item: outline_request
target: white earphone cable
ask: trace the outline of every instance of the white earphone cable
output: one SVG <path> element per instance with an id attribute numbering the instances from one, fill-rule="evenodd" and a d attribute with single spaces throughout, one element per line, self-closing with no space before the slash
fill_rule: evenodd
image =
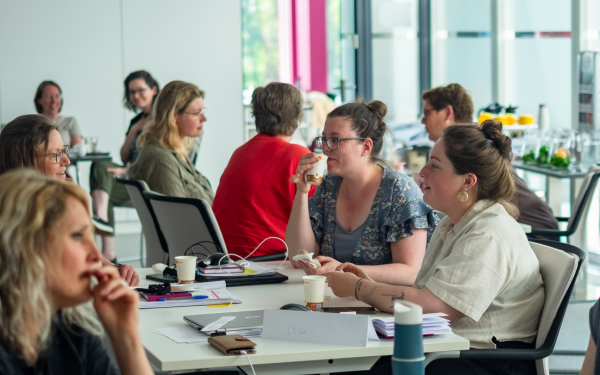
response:
<path id="1" fill-rule="evenodd" d="M 240 351 L 245 355 L 250 365 L 252 371 L 254 375 L 256 375 L 256 373 L 251 362 L 249 357 L 246 351 L 244 350 Z"/>

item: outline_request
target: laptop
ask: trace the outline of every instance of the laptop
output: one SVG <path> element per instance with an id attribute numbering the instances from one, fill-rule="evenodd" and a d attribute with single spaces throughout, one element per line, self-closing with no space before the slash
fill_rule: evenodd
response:
<path id="1" fill-rule="evenodd" d="M 204 331 L 202 332 L 208 335 L 211 335 L 215 333 L 224 333 L 228 335 L 241 334 L 245 336 L 260 335 L 262 331 L 264 310 L 255 310 L 257 311 L 234 312 L 185 316 L 183 317 L 186 322 L 196 329 L 201 330 L 208 325 L 216 321 L 225 316 L 235 318 L 219 328 L 214 330 Z"/>
<path id="2" fill-rule="evenodd" d="M 195 276 L 196 282 L 208 282 L 224 280 L 227 287 L 253 285 L 280 283 L 288 280 L 288 277 L 282 274 L 276 272 L 276 273 L 270 275 L 242 276 L 212 277 L 208 279 L 201 275 L 197 274 Z M 157 274 L 151 274 L 146 276 L 146 279 L 163 283 L 178 283 L 178 280 L 176 276 Z"/>
<path id="3" fill-rule="evenodd" d="M 189 200 L 199 211 L 202 221 L 198 227 L 198 233 L 203 237 L 203 241 L 211 241 L 215 246 L 208 246 L 214 251 L 220 253 L 228 254 L 227 248 L 218 223 L 210 205 L 206 200 L 200 199 Z M 203 282 L 224 280 L 227 286 L 238 286 L 280 283 L 288 280 L 288 277 L 279 273 L 272 274 L 263 274 L 244 276 L 240 276 L 212 277 L 209 279 L 197 273 L 195 277 L 196 282 Z M 177 277 L 168 275 L 158 274 L 146 275 L 147 279 L 164 283 L 177 283 Z M 180 254 L 175 253 L 170 255 L 171 260 L 176 256 L 184 255 L 184 251 L 182 248 Z"/>

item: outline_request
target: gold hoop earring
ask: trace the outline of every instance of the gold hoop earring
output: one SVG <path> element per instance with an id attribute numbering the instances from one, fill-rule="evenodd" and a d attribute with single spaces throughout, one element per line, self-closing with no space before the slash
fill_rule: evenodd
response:
<path id="1" fill-rule="evenodd" d="M 469 197 L 467 192 L 466 189 L 461 191 L 458 194 L 458 200 L 461 202 L 465 202 L 467 201 Z"/>

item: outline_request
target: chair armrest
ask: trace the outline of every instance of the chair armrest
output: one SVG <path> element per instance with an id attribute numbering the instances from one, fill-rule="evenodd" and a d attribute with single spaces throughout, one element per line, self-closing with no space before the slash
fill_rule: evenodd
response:
<path id="1" fill-rule="evenodd" d="M 261 256 L 251 257 L 247 259 L 247 260 L 255 262 L 262 262 L 271 261 L 282 260 L 286 257 L 285 253 L 279 253 L 275 254 L 270 254 Z"/>
<path id="2" fill-rule="evenodd" d="M 428 366 L 427 365 L 435 360 L 439 359 L 458 358 L 460 357 L 460 351 L 442 351 L 440 352 L 435 352 L 427 353 L 425 356 L 425 360 L 424 367 Z"/>
<path id="3" fill-rule="evenodd" d="M 568 236 L 570 235 L 567 231 L 563 231 L 555 229 L 540 229 L 532 228 L 531 232 L 526 234 L 529 236 L 530 235 L 536 235 L 550 237 Z"/>
<path id="4" fill-rule="evenodd" d="M 570 218 L 571 217 L 554 217 L 558 220 L 556 221 L 563 222 L 568 222 Z"/>
<path id="5" fill-rule="evenodd" d="M 544 358 L 549 355 L 542 350 L 530 349 L 473 349 L 469 350 L 460 351 L 460 359 L 492 359 L 496 360 L 503 359 L 526 360 L 536 360 Z"/>

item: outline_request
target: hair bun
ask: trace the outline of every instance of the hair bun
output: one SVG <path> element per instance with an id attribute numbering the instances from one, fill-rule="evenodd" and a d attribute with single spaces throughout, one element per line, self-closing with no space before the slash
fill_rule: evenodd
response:
<path id="1" fill-rule="evenodd" d="M 510 160 L 512 159 L 512 146 L 511 139 L 502 133 L 502 123 L 497 120 L 492 119 L 484 121 L 481 125 L 481 128 L 484 134 L 488 139 L 492 140 L 502 156 Z"/>
<path id="2" fill-rule="evenodd" d="M 385 116 L 387 112 L 387 106 L 382 101 L 376 100 L 374 100 L 370 102 L 365 104 L 367 107 L 381 119 L 383 119 Z"/>

